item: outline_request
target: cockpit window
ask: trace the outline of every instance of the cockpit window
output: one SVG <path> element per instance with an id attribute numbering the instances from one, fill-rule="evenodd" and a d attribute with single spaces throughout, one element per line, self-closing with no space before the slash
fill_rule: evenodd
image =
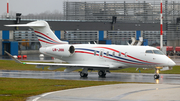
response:
<path id="1" fill-rule="evenodd" d="M 151 50 L 146 50 L 146 53 L 152 53 L 153 55 L 153 51 Z"/>
<path id="2" fill-rule="evenodd" d="M 146 50 L 146 53 L 155 54 L 164 55 L 164 53 L 159 50 Z"/>
<path id="3" fill-rule="evenodd" d="M 157 54 L 164 55 L 163 52 L 162 52 L 159 50 L 153 50 L 154 54 Z"/>

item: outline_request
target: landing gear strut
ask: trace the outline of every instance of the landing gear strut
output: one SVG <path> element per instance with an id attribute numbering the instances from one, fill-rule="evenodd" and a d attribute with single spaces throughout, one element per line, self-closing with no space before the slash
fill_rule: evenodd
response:
<path id="1" fill-rule="evenodd" d="M 84 68 L 80 73 L 80 76 L 83 77 L 87 77 L 88 75 L 88 68 Z"/>
<path id="2" fill-rule="evenodd" d="M 99 77 L 105 77 L 106 75 L 106 71 L 104 70 L 100 70 L 98 73 Z"/>
<path id="3" fill-rule="evenodd" d="M 159 70 L 157 69 L 155 69 L 155 72 L 154 79 L 159 79 Z"/>

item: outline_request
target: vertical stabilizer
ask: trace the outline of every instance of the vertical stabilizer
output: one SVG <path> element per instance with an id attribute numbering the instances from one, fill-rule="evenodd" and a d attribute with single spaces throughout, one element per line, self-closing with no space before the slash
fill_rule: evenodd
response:
<path id="1" fill-rule="evenodd" d="M 15 26 L 24 27 L 28 27 L 26 26 L 33 28 L 36 35 L 38 39 L 42 46 L 43 47 L 47 47 L 53 45 L 64 44 L 68 44 L 68 42 L 63 41 L 59 40 L 50 28 L 48 23 L 45 21 L 36 21 L 32 22 L 25 24 L 8 25 L 5 26 Z"/>

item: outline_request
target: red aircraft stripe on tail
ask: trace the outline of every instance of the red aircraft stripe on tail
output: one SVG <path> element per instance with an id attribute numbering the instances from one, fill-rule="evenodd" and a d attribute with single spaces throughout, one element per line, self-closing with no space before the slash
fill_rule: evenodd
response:
<path id="1" fill-rule="evenodd" d="M 61 43 L 59 42 L 55 40 L 54 40 L 46 35 L 40 32 L 36 31 L 33 32 L 38 33 L 52 40 L 53 41 L 58 42 L 56 43 Z"/>
<path id="2" fill-rule="evenodd" d="M 45 43 L 57 45 L 58 44 L 48 42 L 40 39 L 37 39 L 40 41 Z"/>

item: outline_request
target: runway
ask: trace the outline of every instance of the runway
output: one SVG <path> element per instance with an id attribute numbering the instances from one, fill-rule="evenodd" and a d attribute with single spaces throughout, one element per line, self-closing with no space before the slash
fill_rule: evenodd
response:
<path id="1" fill-rule="evenodd" d="M 10 70 L 12 71 L 6 70 L 0 70 L 0 77 L 17 78 L 29 78 L 46 79 L 57 79 L 74 80 L 82 80 L 99 81 L 113 81 L 130 82 L 144 82 L 151 83 L 168 84 L 180 84 L 180 74 L 160 74 L 160 78 L 157 82 L 157 80 L 154 80 L 153 74 L 141 73 L 107 73 L 106 77 L 104 78 L 100 78 L 97 73 L 98 72 L 89 72 L 89 74 L 87 78 L 81 78 L 78 72 L 65 73 L 60 71 L 24 71 Z"/>
<path id="2" fill-rule="evenodd" d="M 116 84 L 114 85 L 95 86 L 93 87 L 79 88 L 66 90 L 58 91 L 47 93 L 40 95 L 28 98 L 28 100 L 26 101 L 179 101 L 180 97 L 179 95 L 180 85 L 176 85 L 158 84 Z"/>

